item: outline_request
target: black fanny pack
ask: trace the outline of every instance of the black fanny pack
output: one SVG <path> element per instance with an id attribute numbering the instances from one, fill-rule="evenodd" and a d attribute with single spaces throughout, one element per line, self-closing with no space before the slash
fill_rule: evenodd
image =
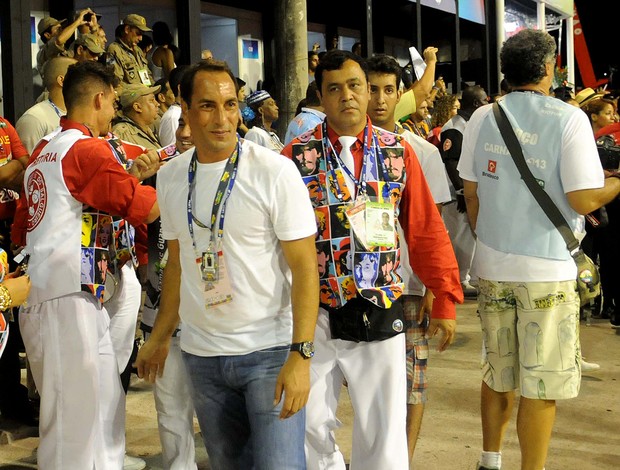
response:
<path id="1" fill-rule="evenodd" d="M 338 309 L 328 309 L 329 317 L 331 338 L 357 342 L 381 341 L 392 337 L 404 332 L 404 312 L 401 299 L 396 300 L 389 309 L 380 308 L 371 302 L 360 297 L 356 297 L 348 302 L 342 307 Z"/>

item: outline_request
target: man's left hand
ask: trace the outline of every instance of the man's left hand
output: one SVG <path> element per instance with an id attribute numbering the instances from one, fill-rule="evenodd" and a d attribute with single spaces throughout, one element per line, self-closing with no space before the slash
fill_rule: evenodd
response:
<path id="1" fill-rule="evenodd" d="M 133 162 L 133 164 L 129 170 L 129 173 L 136 177 L 138 180 L 142 181 L 156 174 L 161 165 L 159 154 L 154 150 L 149 150 L 149 151 L 137 157 Z"/>
<path id="2" fill-rule="evenodd" d="M 456 327 L 456 320 L 448 319 L 431 319 L 428 330 L 427 335 L 428 338 L 434 338 L 441 330 L 443 333 L 441 337 L 440 342 L 437 347 L 437 351 L 441 352 L 447 349 L 454 340 Z"/>
<path id="3" fill-rule="evenodd" d="M 292 416 L 302 409 L 307 404 L 310 388 L 310 359 L 304 359 L 296 352 L 291 352 L 287 360 L 280 371 L 277 379 L 274 400 L 274 406 L 281 402 L 284 393 L 284 400 L 279 418 L 286 419 Z"/>

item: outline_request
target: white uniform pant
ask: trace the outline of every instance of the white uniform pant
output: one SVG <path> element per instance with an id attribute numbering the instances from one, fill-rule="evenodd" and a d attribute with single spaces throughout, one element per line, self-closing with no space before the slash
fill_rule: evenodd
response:
<path id="1" fill-rule="evenodd" d="M 115 295 L 105 305 L 107 311 L 110 317 L 110 334 L 118 365 L 118 373 L 121 374 L 126 368 L 132 353 L 136 333 L 137 323 L 137 318 L 140 307 L 141 299 L 141 286 L 138 279 L 133 265 L 129 262 L 124 265 L 121 270 L 122 274 L 120 282 L 116 289 Z"/>
<path id="2" fill-rule="evenodd" d="M 154 385 L 154 395 L 158 421 L 158 428 L 162 448 L 163 466 L 165 470 L 196 470 L 195 455 L 194 426 L 194 409 L 190 391 L 189 377 L 181 356 L 180 337 L 172 338 L 162 377 L 158 377 Z M 145 341 L 149 334 L 145 332 Z"/>
<path id="3" fill-rule="evenodd" d="M 41 397 L 39 433 L 38 467 L 45 470 L 122 470 L 125 445 L 124 433 L 117 433 L 116 429 L 124 429 L 125 401 L 109 332 L 109 318 L 105 308 L 100 308 L 95 298 L 90 294 L 80 292 L 44 302 L 23 310 L 19 317 L 20 326 L 34 380 Z"/>
<path id="4" fill-rule="evenodd" d="M 442 213 L 442 217 L 452 243 L 459 268 L 460 282 L 469 282 L 471 279 L 470 271 L 474 256 L 476 242 L 467 217 L 467 213 L 460 213 L 457 209 L 457 203 L 451 203 L 443 206 Z"/>
<path id="5" fill-rule="evenodd" d="M 354 416 L 350 470 L 376 470 L 380 469 L 405 470 L 409 469 L 406 430 L 406 391 L 405 334 L 400 334 L 388 340 L 358 343 L 330 338 L 329 322 L 326 312 L 320 309 L 315 336 L 316 352 L 311 364 L 311 388 L 306 411 L 306 457 L 308 470 L 345 470 L 344 459 L 335 441 L 334 431 L 340 424 L 336 417 L 339 394 L 345 378 L 354 412 Z"/>

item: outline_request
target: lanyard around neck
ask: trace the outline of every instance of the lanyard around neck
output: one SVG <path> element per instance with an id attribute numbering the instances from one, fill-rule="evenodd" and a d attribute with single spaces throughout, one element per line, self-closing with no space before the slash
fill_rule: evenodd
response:
<path id="1" fill-rule="evenodd" d="M 62 117 L 63 115 L 63 113 L 57 105 L 50 99 L 48 99 L 48 101 L 56 113 L 58 117 Z"/>
<path id="2" fill-rule="evenodd" d="M 339 155 L 329 140 L 327 132 L 327 119 L 325 119 L 322 124 L 323 147 L 327 153 L 326 161 L 333 172 L 338 165 L 339 165 L 351 179 L 359 190 L 358 195 L 367 195 L 367 166 L 371 158 L 375 157 L 375 160 L 380 166 L 386 182 L 388 180 L 388 175 L 383 158 L 377 158 L 381 153 L 380 146 L 375 132 L 367 125 L 364 131 L 363 161 L 359 181 L 355 176 L 353 172 L 343 163 Z M 334 187 L 336 191 L 336 195 L 339 200 L 344 202 L 344 194 L 337 179 L 338 178 L 334 178 Z"/>
<path id="3" fill-rule="evenodd" d="M 197 219 L 193 214 L 193 206 L 192 197 L 196 183 L 197 158 L 196 149 L 193 153 L 188 168 L 188 183 L 189 187 L 187 204 L 188 220 L 188 226 L 194 249 L 196 250 L 196 244 L 193 226 L 194 221 L 199 227 L 211 230 L 210 239 L 212 245 L 215 237 L 213 229 L 219 213 L 219 223 L 217 236 L 218 240 L 222 240 L 226 205 L 229 197 L 234 185 L 237 173 L 241 147 L 238 135 L 235 149 L 228 159 L 222 174 L 213 203 L 209 227 Z"/>
<path id="4" fill-rule="evenodd" d="M 359 189 L 358 194 L 366 194 L 366 167 L 369 156 L 376 152 L 374 148 L 376 143 L 374 134 L 371 142 L 369 142 L 371 132 L 367 124 L 364 131 L 364 155 L 359 181 L 355 176 L 354 172 L 346 166 L 333 146 L 328 137 L 327 128 L 327 119 L 325 119 L 322 124 L 323 147 L 327 154 L 326 162 L 333 172 L 339 166 L 351 179 L 355 185 Z M 344 202 L 344 194 L 336 177 L 334 179 L 334 187 L 336 191 L 336 195 L 339 200 Z"/>

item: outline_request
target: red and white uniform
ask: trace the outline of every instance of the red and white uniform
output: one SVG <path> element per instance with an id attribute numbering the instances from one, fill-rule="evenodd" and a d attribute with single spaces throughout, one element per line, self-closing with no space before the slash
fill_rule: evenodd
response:
<path id="1" fill-rule="evenodd" d="M 18 159 L 22 157 L 28 156 L 28 152 L 19 137 L 15 129 L 10 122 L 0 116 L 0 166 L 4 165 L 13 159 Z M 18 193 L 12 190 L 4 188 L 0 188 L 0 221 L 4 221 L 13 217 L 15 211 L 16 201 L 18 197 Z"/>
<path id="2" fill-rule="evenodd" d="M 33 153 L 25 177 L 25 197 L 21 199 L 17 209 L 13 240 L 19 243 L 26 239 L 26 252 L 30 254 L 29 269 L 32 285 L 28 306 L 20 317 L 20 326 L 36 385 L 41 395 L 39 466 L 48 469 L 122 469 L 124 453 L 124 398 L 109 330 L 110 320 L 96 293 L 83 291 L 84 270 L 80 266 L 85 236 L 81 232 L 84 208 L 89 207 L 123 217 L 133 224 L 139 224 L 146 218 L 155 202 L 154 189 L 142 185 L 119 164 L 106 141 L 92 137 L 88 129 L 81 124 L 62 118 L 60 132 L 38 146 Z"/>

